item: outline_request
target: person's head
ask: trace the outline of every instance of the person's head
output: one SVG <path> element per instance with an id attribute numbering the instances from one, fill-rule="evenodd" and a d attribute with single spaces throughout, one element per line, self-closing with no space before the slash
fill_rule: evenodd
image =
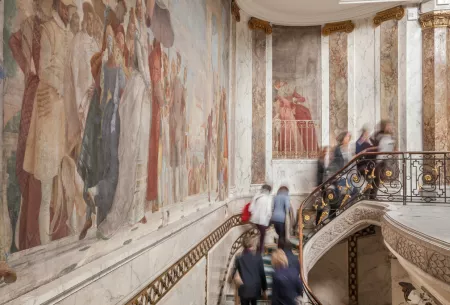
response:
<path id="1" fill-rule="evenodd" d="M 283 269 L 288 267 L 288 260 L 286 255 L 284 251 L 280 249 L 276 249 L 272 254 L 272 265 L 274 269 Z"/>
<path id="2" fill-rule="evenodd" d="M 80 18 L 77 12 L 74 12 L 70 20 L 70 26 L 71 30 L 74 35 L 77 33 L 78 33 L 80 26 Z"/>
<path id="3" fill-rule="evenodd" d="M 54 0 L 53 3 L 53 8 L 58 14 L 61 19 L 66 26 L 69 24 L 70 20 L 70 9 L 72 8 L 76 8 L 75 3 L 71 0 Z"/>
<path id="4" fill-rule="evenodd" d="M 278 189 L 277 194 L 284 193 L 289 193 L 289 190 L 287 186 L 282 186 Z"/>
<path id="5" fill-rule="evenodd" d="M 94 16 L 92 12 L 86 12 L 83 17 L 82 27 L 84 32 L 86 32 L 91 38 L 94 34 Z"/>
<path id="6" fill-rule="evenodd" d="M 336 139 L 339 146 L 346 145 L 350 142 L 351 136 L 349 132 L 347 131 L 343 131 L 345 132 L 341 132 Z"/>
<path id="7" fill-rule="evenodd" d="M 248 236 L 244 238 L 243 242 L 243 246 L 245 250 L 250 250 L 250 251 L 255 249 L 255 239 L 253 237 L 249 236 Z"/>
<path id="8" fill-rule="evenodd" d="M 365 126 L 364 124 L 361 130 L 361 139 L 366 140 L 370 137 L 370 134 L 369 127 L 366 123 Z"/>
<path id="9" fill-rule="evenodd" d="M 266 184 L 265 184 L 261 187 L 261 191 L 264 192 L 270 193 L 272 189 L 272 187 L 270 185 Z"/>

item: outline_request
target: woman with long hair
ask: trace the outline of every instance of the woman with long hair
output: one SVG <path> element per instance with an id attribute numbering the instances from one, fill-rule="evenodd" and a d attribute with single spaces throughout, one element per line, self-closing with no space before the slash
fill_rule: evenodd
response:
<path id="1" fill-rule="evenodd" d="M 274 204 L 273 211 L 271 219 L 271 222 L 275 228 L 275 230 L 279 237 L 278 240 L 278 246 L 279 246 L 285 243 L 286 235 L 286 228 L 287 216 L 289 215 L 290 205 L 289 189 L 285 186 L 281 186 L 273 200 Z"/>

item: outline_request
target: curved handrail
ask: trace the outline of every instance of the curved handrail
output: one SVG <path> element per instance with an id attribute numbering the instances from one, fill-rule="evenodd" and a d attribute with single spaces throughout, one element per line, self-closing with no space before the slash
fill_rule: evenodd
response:
<path id="1" fill-rule="evenodd" d="M 315 223 L 311 231 L 315 234 L 341 212 L 358 202 L 365 199 L 389 201 L 416 202 L 447 202 L 448 197 L 450 202 L 450 194 L 447 196 L 446 185 L 450 183 L 450 178 L 447 174 L 447 169 L 450 164 L 450 152 L 420 152 L 416 151 L 406 152 L 392 152 L 388 153 L 370 152 L 366 150 L 355 156 L 341 169 L 312 191 L 303 201 L 298 210 L 299 255 L 301 274 L 304 290 L 310 302 L 315 305 L 322 305 L 314 294 L 305 279 L 303 259 L 303 247 L 309 238 L 305 240 L 304 229 L 305 222 L 303 214 L 306 209 L 314 207 L 316 211 Z M 318 220 L 319 210 L 328 207 L 328 211 L 322 211 Z M 335 204 L 335 210 L 331 211 L 331 204 Z M 382 192 L 382 195 L 377 196 L 378 191 Z"/>

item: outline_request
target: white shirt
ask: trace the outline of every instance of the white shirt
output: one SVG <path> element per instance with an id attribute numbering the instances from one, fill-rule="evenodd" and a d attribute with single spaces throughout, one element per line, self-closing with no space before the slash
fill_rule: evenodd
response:
<path id="1" fill-rule="evenodd" d="M 272 205 L 273 199 L 271 195 L 267 192 L 263 192 L 254 196 L 250 205 L 249 210 L 251 214 L 250 222 L 261 225 L 268 226 L 272 215 Z"/>

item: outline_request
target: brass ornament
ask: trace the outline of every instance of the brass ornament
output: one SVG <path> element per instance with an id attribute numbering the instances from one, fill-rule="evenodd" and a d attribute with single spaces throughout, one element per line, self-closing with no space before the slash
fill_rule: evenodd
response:
<path id="1" fill-rule="evenodd" d="M 387 170 L 385 173 L 386 177 L 391 177 L 393 174 L 391 170 Z"/>
<path id="2" fill-rule="evenodd" d="M 233 17 L 234 17 L 236 22 L 240 22 L 240 9 L 236 2 L 233 0 L 231 3 L 231 13 Z"/>
<path id="3" fill-rule="evenodd" d="M 305 221 L 309 221 L 310 220 L 310 216 L 309 215 L 305 215 L 304 217 Z"/>
<path id="4" fill-rule="evenodd" d="M 430 182 L 432 180 L 432 176 L 430 174 L 426 174 L 424 178 L 424 179 L 426 182 Z"/>
<path id="5" fill-rule="evenodd" d="M 384 22 L 386 21 L 395 19 L 396 20 L 400 20 L 404 17 L 405 13 L 405 11 L 403 7 L 402 6 L 398 6 L 378 13 L 376 15 L 373 19 L 374 26 L 376 27 L 380 25 Z"/>
<path id="6" fill-rule="evenodd" d="M 327 196 L 329 200 L 333 200 L 334 199 L 334 195 L 331 193 L 329 194 L 327 195 L 329 196 Z"/>
<path id="7" fill-rule="evenodd" d="M 253 17 L 252 16 L 248 22 L 248 25 L 251 30 L 261 29 L 262 30 L 267 34 L 271 34 L 273 30 L 271 24 L 267 21 L 266 21 Z"/>
<path id="8" fill-rule="evenodd" d="M 353 182 L 358 183 L 360 180 L 358 176 L 355 176 L 352 178 Z"/>
<path id="9" fill-rule="evenodd" d="M 328 23 L 323 26 L 322 31 L 322 35 L 324 36 L 328 36 L 332 34 L 332 33 L 341 32 L 350 33 L 354 30 L 355 26 L 355 25 L 351 20 L 347 20 L 347 21 L 332 23 Z"/>
<path id="10" fill-rule="evenodd" d="M 447 27 L 450 26 L 450 12 L 446 11 L 432 11 L 434 12 L 430 12 L 422 14 L 419 19 L 420 25 L 421 23 L 422 30 L 433 28 Z"/>

